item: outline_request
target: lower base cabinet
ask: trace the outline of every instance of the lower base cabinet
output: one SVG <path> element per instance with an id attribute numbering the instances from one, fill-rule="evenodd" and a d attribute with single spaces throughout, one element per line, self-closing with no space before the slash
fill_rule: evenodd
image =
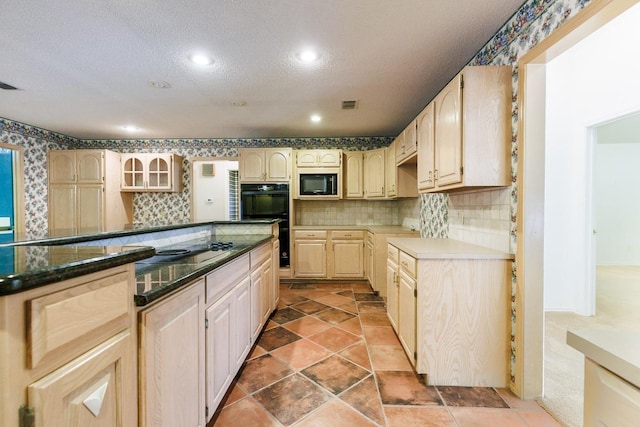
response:
<path id="1" fill-rule="evenodd" d="M 201 426 L 205 424 L 205 367 L 204 363 L 205 345 L 204 298 L 204 278 L 194 284 L 141 313 L 140 320 L 140 353 L 139 358 L 141 387 L 140 426 Z"/>
<path id="2" fill-rule="evenodd" d="M 414 364 L 417 373 L 426 375 L 428 385 L 475 386 L 507 387 L 509 379 L 510 325 L 510 276 L 511 261 L 504 259 L 443 258 L 439 257 L 417 259 L 389 243 L 387 266 L 387 306 L 388 316 L 410 361 Z"/>
<path id="3" fill-rule="evenodd" d="M 0 352 L 4 355 L 0 360 L 0 426 L 12 427 L 22 426 L 21 419 L 36 426 L 64 426 L 75 427 L 122 426 L 137 425 L 138 416 L 136 348 L 135 307 L 132 297 L 135 285 L 133 264 L 121 266 L 0 297 Z"/>
<path id="4" fill-rule="evenodd" d="M 203 426 L 210 420 L 276 305 L 278 278 L 273 266 L 273 246 L 271 241 L 228 263 L 189 285 L 184 289 L 141 311 L 139 317 L 141 347 L 139 357 L 141 380 L 141 407 L 140 426 Z"/>

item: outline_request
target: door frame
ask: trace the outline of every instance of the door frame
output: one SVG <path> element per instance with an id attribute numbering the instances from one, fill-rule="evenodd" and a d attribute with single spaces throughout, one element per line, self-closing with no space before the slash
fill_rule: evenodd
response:
<path id="1" fill-rule="evenodd" d="M 518 124 L 517 209 L 516 287 L 515 378 L 512 389 L 520 398 L 529 399 L 543 396 L 543 366 L 544 314 L 543 310 L 544 198 L 544 170 L 545 95 L 546 64 L 634 5 L 640 0 L 593 0 L 589 5 L 525 54 L 518 62 Z"/>
<path id="2" fill-rule="evenodd" d="M 8 149 L 13 151 L 13 186 L 14 208 L 14 239 L 19 234 L 24 234 L 25 230 L 25 214 L 24 171 L 24 152 L 23 148 L 19 146 L 0 142 L 0 148 Z"/>

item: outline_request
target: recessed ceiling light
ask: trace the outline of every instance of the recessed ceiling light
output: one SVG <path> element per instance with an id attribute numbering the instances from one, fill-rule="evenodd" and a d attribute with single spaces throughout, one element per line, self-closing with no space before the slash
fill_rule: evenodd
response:
<path id="1" fill-rule="evenodd" d="M 197 53 L 199 54 L 193 54 L 189 56 L 189 60 L 193 63 L 197 65 L 209 65 L 213 63 L 214 62 L 212 58 L 204 54 L 203 54 Z"/>
<path id="2" fill-rule="evenodd" d="M 314 62 L 319 59 L 319 55 L 316 51 L 309 49 L 302 51 L 298 54 L 298 58 L 303 62 L 306 63 L 310 63 Z"/>
<path id="3" fill-rule="evenodd" d="M 320 122 L 322 119 L 323 118 L 319 115 L 315 114 L 311 116 L 310 115 L 310 120 L 315 123 Z"/>
<path id="4" fill-rule="evenodd" d="M 136 132 L 140 130 L 141 129 L 133 125 L 125 125 L 121 127 L 128 132 Z"/>

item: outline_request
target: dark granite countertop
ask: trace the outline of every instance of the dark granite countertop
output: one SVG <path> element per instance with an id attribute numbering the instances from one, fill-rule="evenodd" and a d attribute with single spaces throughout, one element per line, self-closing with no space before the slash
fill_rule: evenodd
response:
<path id="1" fill-rule="evenodd" d="M 188 256 L 174 261 L 150 264 L 142 262 L 136 264 L 136 274 L 137 290 L 134 299 L 137 306 L 144 306 L 164 296 L 189 283 L 232 260 L 248 252 L 273 238 L 273 235 L 257 234 L 247 235 L 225 235 L 222 240 L 231 241 L 235 244 L 232 249 L 217 252 L 211 251 L 200 255 Z M 207 244 L 204 240 L 188 242 L 188 245 Z"/>
<path id="2" fill-rule="evenodd" d="M 129 224 L 111 229 L 107 230 L 88 229 L 74 230 L 57 230 L 53 232 L 44 232 L 40 235 L 36 236 L 16 235 L 12 242 L 0 243 L 0 247 L 6 246 L 27 245 L 67 245 L 76 243 L 109 238 L 115 238 L 140 234 L 206 225 L 230 225 L 253 224 L 272 224 L 280 222 L 281 219 L 274 218 L 268 219 L 229 221 L 197 222 L 192 222 L 165 224 Z"/>
<path id="3" fill-rule="evenodd" d="M 153 256 L 155 252 L 153 248 L 149 247 L 119 246 L 9 246 L 0 248 L 0 296 L 21 292 L 37 287 L 88 274 L 125 264 L 135 262 Z"/>

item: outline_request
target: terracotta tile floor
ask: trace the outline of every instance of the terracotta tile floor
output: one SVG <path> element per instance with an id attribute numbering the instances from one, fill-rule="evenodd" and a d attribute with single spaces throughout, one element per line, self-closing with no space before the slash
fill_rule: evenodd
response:
<path id="1" fill-rule="evenodd" d="M 279 426 L 321 427 L 398 426 L 489 426 L 556 426 L 560 425 L 534 401 L 520 401 L 507 389 L 428 386 L 413 371 L 387 319 L 384 301 L 372 293 L 368 284 L 306 284 L 302 285 L 281 285 L 279 305 L 209 425 L 219 427 L 233 426 L 248 427 Z"/>

